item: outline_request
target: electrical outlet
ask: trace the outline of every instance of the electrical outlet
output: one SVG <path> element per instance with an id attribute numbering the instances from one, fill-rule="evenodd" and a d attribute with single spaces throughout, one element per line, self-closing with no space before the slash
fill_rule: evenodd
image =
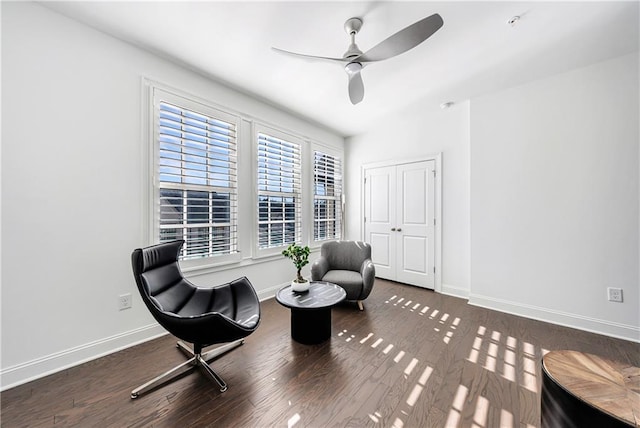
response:
<path id="1" fill-rule="evenodd" d="M 608 300 L 612 302 L 623 302 L 623 296 L 622 289 L 620 288 L 608 287 L 607 290 L 608 296 Z"/>
<path id="2" fill-rule="evenodd" d="M 119 310 L 123 310 L 128 309 L 132 307 L 132 298 L 131 293 L 127 293 L 118 296 L 118 308 Z"/>

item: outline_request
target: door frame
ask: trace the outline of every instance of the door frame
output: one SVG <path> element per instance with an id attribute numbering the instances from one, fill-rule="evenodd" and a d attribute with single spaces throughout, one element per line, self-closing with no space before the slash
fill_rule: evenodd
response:
<path id="1" fill-rule="evenodd" d="M 434 292 L 442 293 L 442 153 L 440 152 L 435 154 L 417 158 L 392 160 L 369 163 L 361 165 L 360 192 L 360 211 L 361 215 L 360 224 L 360 239 L 364 241 L 365 233 L 365 223 L 364 219 L 365 213 L 365 182 L 366 172 L 368 169 L 400 165 L 432 160 L 435 161 L 434 204 L 434 214 L 436 222 L 435 226 L 434 235 L 435 240 L 434 245 L 434 264 L 435 268 L 434 283 Z"/>

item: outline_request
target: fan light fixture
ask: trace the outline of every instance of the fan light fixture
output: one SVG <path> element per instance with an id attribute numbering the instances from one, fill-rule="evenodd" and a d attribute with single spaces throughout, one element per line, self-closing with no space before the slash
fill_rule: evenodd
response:
<path id="1" fill-rule="evenodd" d="M 412 49 L 426 40 L 442 27 L 444 23 L 440 15 L 436 13 L 417 22 L 397 32 L 364 53 L 359 49 L 355 41 L 355 37 L 362 28 L 363 22 L 360 18 L 350 18 L 345 22 L 344 27 L 350 38 L 350 43 L 345 53 L 339 58 L 325 57 L 296 53 L 272 47 L 272 49 L 278 52 L 308 59 L 320 60 L 343 63 L 345 64 L 344 68 L 348 76 L 348 92 L 351 103 L 355 105 L 362 101 L 364 94 L 364 86 L 360 71 L 370 63 L 388 59 Z"/>

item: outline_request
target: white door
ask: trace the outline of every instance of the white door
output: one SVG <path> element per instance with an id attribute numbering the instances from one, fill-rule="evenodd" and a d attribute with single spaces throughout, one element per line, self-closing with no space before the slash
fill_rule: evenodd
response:
<path id="1" fill-rule="evenodd" d="M 432 289 L 434 288 L 435 278 L 435 161 L 430 160 L 385 167 L 373 168 L 365 170 L 365 240 L 372 245 L 372 259 L 376 267 L 376 276 L 387 279 Z"/>
<path id="2" fill-rule="evenodd" d="M 365 241 L 372 246 L 372 257 L 376 270 L 376 277 L 395 280 L 396 275 L 396 238 L 395 234 L 396 214 L 395 203 L 390 203 L 391 198 L 395 199 L 396 190 L 396 166 L 371 169 L 365 170 Z"/>

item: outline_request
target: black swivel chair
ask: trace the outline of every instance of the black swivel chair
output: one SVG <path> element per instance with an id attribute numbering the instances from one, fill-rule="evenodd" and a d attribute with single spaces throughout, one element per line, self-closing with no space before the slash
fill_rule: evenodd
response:
<path id="1" fill-rule="evenodd" d="M 178 347 L 192 357 L 188 361 L 157 377 L 132 391 L 131 398 L 136 398 L 140 395 L 198 366 L 219 384 L 221 393 L 227 390 L 227 384 L 208 366 L 208 361 L 227 352 L 243 343 L 243 339 L 257 329 L 260 319 L 260 307 L 258 298 L 252 285 L 246 277 L 212 288 L 197 287 L 183 277 L 178 262 L 178 257 L 184 241 L 179 240 L 134 250 L 132 254 L 132 266 L 137 285 L 144 302 L 158 323 L 170 333 L 180 339 L 193 344 L 193 350 L 182 342 L 178 340 Z M 201 353 L 204 347 L 222 343 L 226 344 L 205 353 Z"/>

